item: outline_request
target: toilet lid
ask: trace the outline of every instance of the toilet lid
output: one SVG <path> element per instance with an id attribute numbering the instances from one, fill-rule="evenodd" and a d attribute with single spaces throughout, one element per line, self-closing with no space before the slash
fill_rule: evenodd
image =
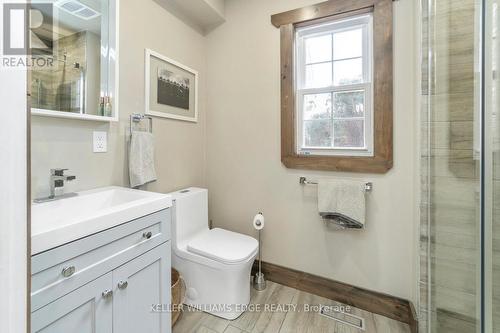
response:
<path id="1" fill-rule="evenodd" d="M 217 261 L 230 264 L 244 261 L 255 255 L 258 247 L 258 243 L 256 239 L 245 235 L 229 231 L 223 229 L 215 228 L 201 234 L 189 242 L 187 246 L 188 251 L 192 252 Z"/>

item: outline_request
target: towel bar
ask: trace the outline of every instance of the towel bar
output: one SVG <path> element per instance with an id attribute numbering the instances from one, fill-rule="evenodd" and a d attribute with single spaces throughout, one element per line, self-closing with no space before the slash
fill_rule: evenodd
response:
<path id="1" fill-rule="evenodd" d="M 299 183 L 302 185 L 316 185 L 319 183 L 311 181 L 310 181 L 305 177 L 300 177 L 299 179 Z M 373 183 L 369 182 L 368 181 L 365 185 L 365 192 L 371 192 L 373 188 Z"/>

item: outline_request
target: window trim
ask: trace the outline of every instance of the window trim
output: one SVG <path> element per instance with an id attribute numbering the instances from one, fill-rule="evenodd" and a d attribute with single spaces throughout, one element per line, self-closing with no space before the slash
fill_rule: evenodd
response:
<path id="1" fill-rule="evenodd" d="M 374 148 L 373 108 L 373 13 L 365 13 L 349 17 L 328 21 L 295 29 L 295 45 L 294 49 L 295 59 L 294 63 L 296 91 L 295 97 L 296 105 L 295 111 L 297 120 L 296 127 L 296 151 L 297 155 L 336 156 L 373 156 Z M 305 147 L 304 140 L 303 101 L 305 95 L 328 93 L 333 94 L 346 91 L 363 91 L 365 95 L 365 116 L 361 118 L 364 122 L 364 136 L 365 146 L 361 148 L 345 147 Z M 318 88 L 301 88 L 301 84 L 305 84 L 305 70 L 307 65 L 304 52 L 305 48 L 303 44 L 305 37 L 328 35 L 333 35 L 332 30 L 336 33 L 353 30 L 361 27 L 363 45 L 361 58 L 363 69 L 363 82 L 346 85 L 334 85 Z M 333 51 L 335 47 L 332 37 L 332 60 L 317 63 L 332 63 L 332 81 L 334 77 L 334 62 L 360 58 L 358 57 L 339 59 L 334 59 Z"/>
<path id="2" fill-rule="evenodd" d="M 385 173 L 393 167 L 393 68 L 392 39 L 393 33 L 392 10 L 392 0 L 331 0 L 271 16 L 271 21 L 273 25 L 280 28 L 281 50 L 281 161 L 287 168 L 333 171 L 341 171 L 375 173 Z M 296 142 L 297 119 L 295 110 L 296 100 L 294 58 L 295 60 L 295 32 L 297 28 L 328 21 L 357 15 L 371 12 L 373 16 L 373 89 L 373 122 L 374 144 L 373 156 L 346 156 L 302 155 L 297 153 Z"/>

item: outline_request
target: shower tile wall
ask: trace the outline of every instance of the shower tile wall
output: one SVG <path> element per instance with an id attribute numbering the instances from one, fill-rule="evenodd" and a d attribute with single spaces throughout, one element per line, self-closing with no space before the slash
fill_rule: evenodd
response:
<path id="1" fill-rule="evenodd" d="M 84 31 L 60 38 L 54 42 L 54 67 L 51 69 L 45 69 L 37 70 L 32 72 L 32 107 L 37 108 L 73 112 L 80 113 L 80 71 L 74 68 L 74 63 L 79 63 L 81 68 L 87 68 L 86 59 L 86 37 L 87 33 Z"/>
<path id="2" fill-rule="evenodd" d="M 422 171 L 420 288 L 421 332 L 427 332 L 427 317 L 432 315 L 432 332 L 475 332 L 477 307 L 476 305 L 478 248 L 478 206 L 479 202 L 478 163 L 474 149 L 474 87 L 475 7 L 474 0 L 456 0 L 450 1 L 423 1 L 422 48 L 423 53 L 422 84 Z M 429 307 L 428 300 L 429 287 L 432 301 Z M 432 57 L 430 63 L 428 57 L 430 44 Z M 432 3 L 430 18 L 428 12 L 429 2 Z M 428 81 L 429 63 L 431 76 Z"/>

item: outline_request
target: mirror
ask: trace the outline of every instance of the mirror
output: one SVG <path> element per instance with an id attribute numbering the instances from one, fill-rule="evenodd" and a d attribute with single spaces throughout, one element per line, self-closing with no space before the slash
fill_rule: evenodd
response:
<path id="1" fill-rule="evenodd" d="M 50 6 L 32 6 L 31 21 L 32 28 L 31 41 L 32 55 L 35 64 L 44 64 L 32 67 L 30 83 L 32 114 L 46 116 L 95 120 L 114 121 L 118 120 L 117 99 L 117 49 L 116 0 L 53 0 Z"/>

